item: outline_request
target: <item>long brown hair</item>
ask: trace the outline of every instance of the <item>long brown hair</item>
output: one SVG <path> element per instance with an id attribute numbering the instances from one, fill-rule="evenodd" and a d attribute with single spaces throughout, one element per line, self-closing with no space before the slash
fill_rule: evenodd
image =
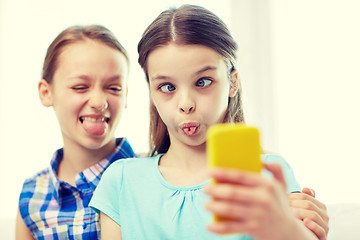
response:
<path id="1" fill-rule="evenodd" d="M 112 48 L 121 52 L 125 57 L 129 66 L 129 58 L 127 53 L 125 49 L 110 30 L 100 25 L 88 25 L 84 26 L 76 25 L 67 28 L 60 33 L 53 41 L 48 48 L 43 65 L 42 76 L 48 83 L 51 83 L 58 64 L 57 61 L 60 54 L 64 47 L 71 44 L 88 39 L 95 40 L 103 43 Z"/>
<path id="2" fill-rule="evenodd" d="M 184 5 L 178 8 L 171 8 L 162 12 L 147 28 L 143 34 L 138 46 L 138 50 L 139 56 L 138 61 L 144 71 L 147 80 L 149 83 L 147 64 L 147 59 L 151 51 L 157 48 L 168 44 L 172 42 L 185 45 L 190 44 L 197 44 L 206 46 L 218 52 L 224 59 L 228 66 L 229 72 L 229 80 L 232 73 L 235 69 L 237 57 L 237 45 L 224 22 L 212 12 L 202 7 L 193 5 Z M 160 117 L 154 104 L 150 102 L 150 152 L 152 156 L 160 153 L 164 153 L 168 151 L 170 145 L 170 141 L 167 128 Z M 224 122 L 244 122 L 241 99 L 240 88 L 236 95 L 228 100 L 228 106 L 225 117 Z"/>

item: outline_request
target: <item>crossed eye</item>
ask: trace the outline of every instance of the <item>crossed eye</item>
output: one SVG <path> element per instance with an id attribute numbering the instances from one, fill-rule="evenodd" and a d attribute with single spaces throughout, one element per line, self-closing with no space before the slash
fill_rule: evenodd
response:
<path id="1" fill-rule="evenodd" d="M 175 90 L 175 88 L 172 84 L 168 83 L 164 84 L 160 86 L 160 90 L 165 93 L 170 92 Z"/>
<path id="2" fill-rule="evenodd" d="M 203 78 L 204 79 L 199 79 L 196 84 L 197 87 L 205 87 L 209 86 L 212 82 L 212 80 Z"/>
<path id="3" fill-rule="evenodd" d="M 174 91 L 176 89 L 174 85 L 170 83 L 164 83 L 166 84 L 162 84 L 159 88 L 162 92 L 166 93 Z M 210 85 L 213 81 L 209 79 L 203 78 L 201 79 L 199 79 L 196 83 L 196 87 L 204 88 Z"/>

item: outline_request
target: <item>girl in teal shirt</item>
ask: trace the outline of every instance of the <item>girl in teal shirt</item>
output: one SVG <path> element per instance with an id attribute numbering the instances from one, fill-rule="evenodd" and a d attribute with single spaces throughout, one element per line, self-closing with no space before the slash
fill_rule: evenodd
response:
<path id="1" fill-rule="evenodd" d="M 235 170 L 219 169 L 209 172 L 207 167 L 206 148 L 206 133 L 210 126 L 219 123 L 240 123 L 244 121 L 241 103 L 240 84 L 236 67 L 236 56 L 237 46 L 224 23 L 213 13 L 201 7 L 189 5 L 185 5 L 179 8 L 166 10 L 155 19 L 145 31 L 138 45 L 139 62 L 145 73 L 150 92 L 150 133 L 151 157 L 118 161 L 110 166 L 103 176 L 90 203 L 101 215 L 102 239 L 238 239 L 242 240 L 255 238 L 261 240 L 296 239 L 316 239 L 325 236 L 326 220 L 308 215 L 301 216 L 294 214 L 288 202 L 287 192 L 302 192 L 290 168 L 279 155 L 262 155 L 265 168 L 263 175 L 255 175 Z M 211 223 L 213 213 L 233 220 Z M 222 184 L 208 185 L 211 177 Z M 270 173 L 272 178 L 264 177 Z"/>

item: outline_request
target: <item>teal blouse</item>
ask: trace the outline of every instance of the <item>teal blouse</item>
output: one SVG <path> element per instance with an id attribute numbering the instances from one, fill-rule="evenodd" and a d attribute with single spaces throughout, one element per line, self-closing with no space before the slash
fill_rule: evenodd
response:
<path id="1" fill-rule="evenodd" d="M 230 235 L 216 235 L 206 230 L 206 225 L 212 221 L 212 216 L 204 207 L 205 202 L 209 201 L 209 197 L 202 192 L 202 188 L 211 182 L 210 180 L 194 186 L 175 186 L 167 182 L 162 176 L 158 167 L 158 163 L 161 155 L 149 158 L 137 158 L 121 160 L 114 163 L 107 169 L 102 177 L 98 186 L 95 191 L 90 204 L 99 214 L 100 210 L 111 218 L 121 226 L 122 236 L 123 240 L 134 239 L 178 239 L 197 240 L 201 239 L 214 240 L 218 239 L 231 240 L 244 240 L 253 239 L 247 235 L 232 234 Z M 282 157 L 277 155 L 263 155 L 262 157 L 264 162 L 276 162 L 281 164 L 287 182 L 288 192 L 301 191 L 299 184 L 298 184 L 290 167 Z M 270 175 L 268 171 L 262 174 Z"/>

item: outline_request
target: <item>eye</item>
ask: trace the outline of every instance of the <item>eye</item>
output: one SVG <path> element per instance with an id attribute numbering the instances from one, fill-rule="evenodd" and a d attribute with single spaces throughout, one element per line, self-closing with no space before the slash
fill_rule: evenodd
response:
<path id="1" fill-rule="evenodd" d="M 77 85 L 70 88 L 73 89 L 75 91 L 83 91 L 89 88 L 87 87 L 89 86 L 83 85 Z"/>
<path id="2" fill-rule="evenodd" d="M 119 86 L 110 86 L 108 89 L 114 92 L 117 92 L 118 93 L 122 91 L 122 88 Z"/>
<path id="3" fill-rule="evenodd" d="M 209 86 L 213 81 L 209 79 L 203 78 L 201 79 L 200 79 L 196 82 L 196 86 L 199 87 L 203 88 Z"/>
<path id="4" fill-rule="evenodd" d="M 158 89 L 161 89 L 159 90 L 165 93 L 171 92 L 175 90 L 175 87 L 171 84 L 168 83 L 160 85 Z"/>

